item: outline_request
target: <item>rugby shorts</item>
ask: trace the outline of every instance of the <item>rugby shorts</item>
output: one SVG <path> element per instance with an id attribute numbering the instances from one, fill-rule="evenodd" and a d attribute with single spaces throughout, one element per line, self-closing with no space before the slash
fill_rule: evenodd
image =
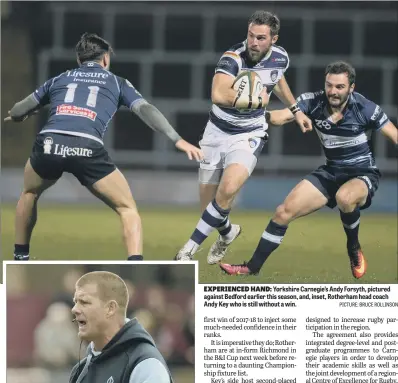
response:
<path id="1" fill-rule="evenodd" d="M 349 180 L 357 178 L 363 180 L 368 189 L 368 194 L 366 202 L 360 209 L 365 209 L 369 207 L 378 188 L 381 175 L 379 170 L 375 168 L 348 167 L 342 168 L 323 165 L 306 176 L 304 178 L 313 184 L 328 200 L 327 206 L 332 209 L 337 205 L 335 197 L 339 188 Z"/>
<path id="2" fill-rule="evenodd" d="M 90 186 L 114 171 L 116 167 L 112 161 L 103 145 L 99 142 L 88 138 L 56 133 L 45 133 L 37 135 L 30 157 L 30 161 L 32 166 L 35 171 L 41 178 L 49 180 L 56 180 L 60 178 L 64 172 L 73 174 L 83 186 Z"/>
<path id="3" fill-rule="evenodd" d="M 257 131 L 238 134 L 229 134 L 218 129 L 209 122 L 202 139 L 199 143 L 205 158 L 200 162 L 199 181 L 202 183 L 219 184 L 223 170 L 230 165 L 236 163 L 245 166 L 250 176 L 257 163 L 258 158 L 268 138 L 268 134 L 263 131 Z"/>

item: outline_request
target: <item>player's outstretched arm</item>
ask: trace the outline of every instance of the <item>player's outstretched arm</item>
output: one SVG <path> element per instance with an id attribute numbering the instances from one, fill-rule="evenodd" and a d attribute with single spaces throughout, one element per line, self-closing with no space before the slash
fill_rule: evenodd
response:
<path id="1" fill-rule="evenodd" d="M 254 109 L 265 108 L 268 104 L 269 100 L 269 96 L 267 92 L 265 87 L 262 91 L 259 98 L 249 99 L 249 96 L 245 95 L 241 95 L 238 97 L 238 92 L 233 89 L 233 84 L 236 77 L 222 73 L 216 73 L 213 78 L 212 89 L 211 95 L 212 103 L 218 106 L 230 107 L 234 107 L 238 109 Z"/>
<path id="2" fill-rule="evenodd" d="M 200 162 L 204 157 L 202 152 L 200 149 L 184 140 L 175 130 L 170 124 L 163 114 L 153 105 L 142 99 L 138 100 L 140 101 L 135 102 L 131 108 L 132 111 L 136 114 L 151 128 L 155 131 L 165 134 L 170 140 L 174 142 L 176 147 L 180 150 L 186 153 L 190 160 L 195 159 Z"/>
<path id="3" fill-rule="evenodd" d="M 384 125 L 381 129 L 381 133 L 388 138 L 396 145 L 398 145 L 398 130 L 396 126 L 390 121 Z"/>
<path id="4" fill-rule="evenodd" d="M 32 94 L 27 97 L 21 101 L 16 103 L 10 111 L 8 112 L 9 116 L 4 119 L 5 122 L 10 121 L 19 122 L 23 121 L 30 116 L 36 112 L 41 106 L 34 96 Z"/>
<path id="5" fill-rule="evenodd" d="M 303 133 L 307 132 L 312 130 L 312 123 L 310 119 L 301 111 L 297 105 L 296 101 L 284 76 L 282 77 L 274 88 L 274 93 L 293 113 L 296 121 Z"/>
<path id="6" fill-rule="evenodd" d="M 293 114 L 289 109 L 290 108 L 284 108 L 286 109 L 267 111 L 266 114 L 267 123 L 277 126 L 281 126 L 295 120 L 295 118 Z"/>
<path id="7" fill-rule="evenodd" d="M 286 76 L 282 76 L 281 78 L 275 86 L 273 91 L 283 104 L 289 107 L 296 103 L 296 101 L 292 93 L 285 77 Z"/>

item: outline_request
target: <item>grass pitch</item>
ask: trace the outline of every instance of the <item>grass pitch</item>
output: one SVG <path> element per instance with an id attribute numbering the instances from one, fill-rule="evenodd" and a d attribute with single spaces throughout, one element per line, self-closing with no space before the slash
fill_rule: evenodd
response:
<path id="1" fill-rule="evenodd" d="M 258 276 L 242 276 L 232 277 L 224 274 L 217 265 L 208 265 L 206 260 L 208 249 L 217 236 L 214 232 L 194 258 L 199 261 L 199 281 L 203 283 L 391 283 L 397 283 L 397 215 L 388 215 L 366 213 L 361 216 L 360 239 L 363 250 L 368 262 L 368 271 L 364 278 L 358 281 L 352 278 L 345 247 L 346 239 L 337 211 L 329 213 L 319 212 L 296 221 L 291 224 L 282 244 L 269 258 Z M 51 206 L 43 204 L 39 207 L 39 217 L 31 243 L 31 259 L 46 260 L 125 260 L 126 256 L 121 237 L 120 224 L 117 215 L 105 206 Z M 159 209 L 140 208 L 143 223 L 144 241 L 144 255 L 146 260 L 172 260 L 177 251 L 189 238 L 199 218 L 199 210 Z M 272 213 L 268 212 L 252 212 L 233 210 L 230 217 L 232 222 L 242 224 L 243 232 L 231 247 L 224 262 L 233 263 L 241 263 L 245 260 L 249 260 Z M 11 260 L 14 240 L 14 206 L 2 206 L 2 252 L 4 260 Z"/>

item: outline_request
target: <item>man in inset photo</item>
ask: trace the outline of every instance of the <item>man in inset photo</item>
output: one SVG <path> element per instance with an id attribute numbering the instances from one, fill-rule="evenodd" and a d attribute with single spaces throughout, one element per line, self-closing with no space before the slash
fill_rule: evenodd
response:
<path id="1" fill-rule="evenodd" d="M 78 325 L 78 335 L 81 340 L 89 342 L 86 358 L 81 361 L 73 368 L 70 378 L 70 383 L 80 383 L 96 381 L 130 383 L 172 383 L 173 381 L 165 360 L 156 346 L 153 339 L 136 318 L 128 319 L 126 315 L 129 296 L 126 284 L 118 275 L 105 271 L 98 271 L 85 274 L 77 281 L 72 312 Z"/>

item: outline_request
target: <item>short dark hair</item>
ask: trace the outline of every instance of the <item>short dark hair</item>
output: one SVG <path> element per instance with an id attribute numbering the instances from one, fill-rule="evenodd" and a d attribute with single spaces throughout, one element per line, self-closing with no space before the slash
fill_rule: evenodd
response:
<path id="1" fill-rule="evenodd" d="M 329 74 L 338 74 L 347 73 L 348 77 L 349 83 L 351 86 L 354 82 L 355 84 L 356 72 L 354 68 L 351 64 L 343 61 L 338 61 L 336 62 L 331 63 L 326 67 L 325 72 L 325 77 Z"/>
<path id="2" fill-rule="evenodd" d="M 76 46 L 75 50 L 80 63 L 83 63 L 89 61 L 97 61 L 101 59 L 105 53 L 113 53 L 113 50 L 110 44 L 104 39 L 100 37 L 94 33 L 89 33 L 85 32 L 81 37 L 79 41 Z"/>
<path id="3" fill-rule="evenodd" d="M 116 274 L 110 272 L 104 271 L 94 271 L 83 275 L 76 283 L 76 288 L 81 288 L 88 284 L 95 284 L 97 287 L 98 297 L 104 302 L 115 300 L 124 314 L 126 313 L 127 307 L 129 300 L 129 295 L 127 287 L 124 281 Z"/>
<path id="4" fill-rule="evenodd" d="M 271 31 L 271 35 L 273 36 L 278 34 L 280 29 L 280 21 L 278 17 L 274 14 L 270 12 L 262 10 L 257 10 L 257 11 L 253 13 L 249 19 L 248 23 L 249 25 L 252 23 L 256 25 L 265 25 L 269 26 Z"/>

